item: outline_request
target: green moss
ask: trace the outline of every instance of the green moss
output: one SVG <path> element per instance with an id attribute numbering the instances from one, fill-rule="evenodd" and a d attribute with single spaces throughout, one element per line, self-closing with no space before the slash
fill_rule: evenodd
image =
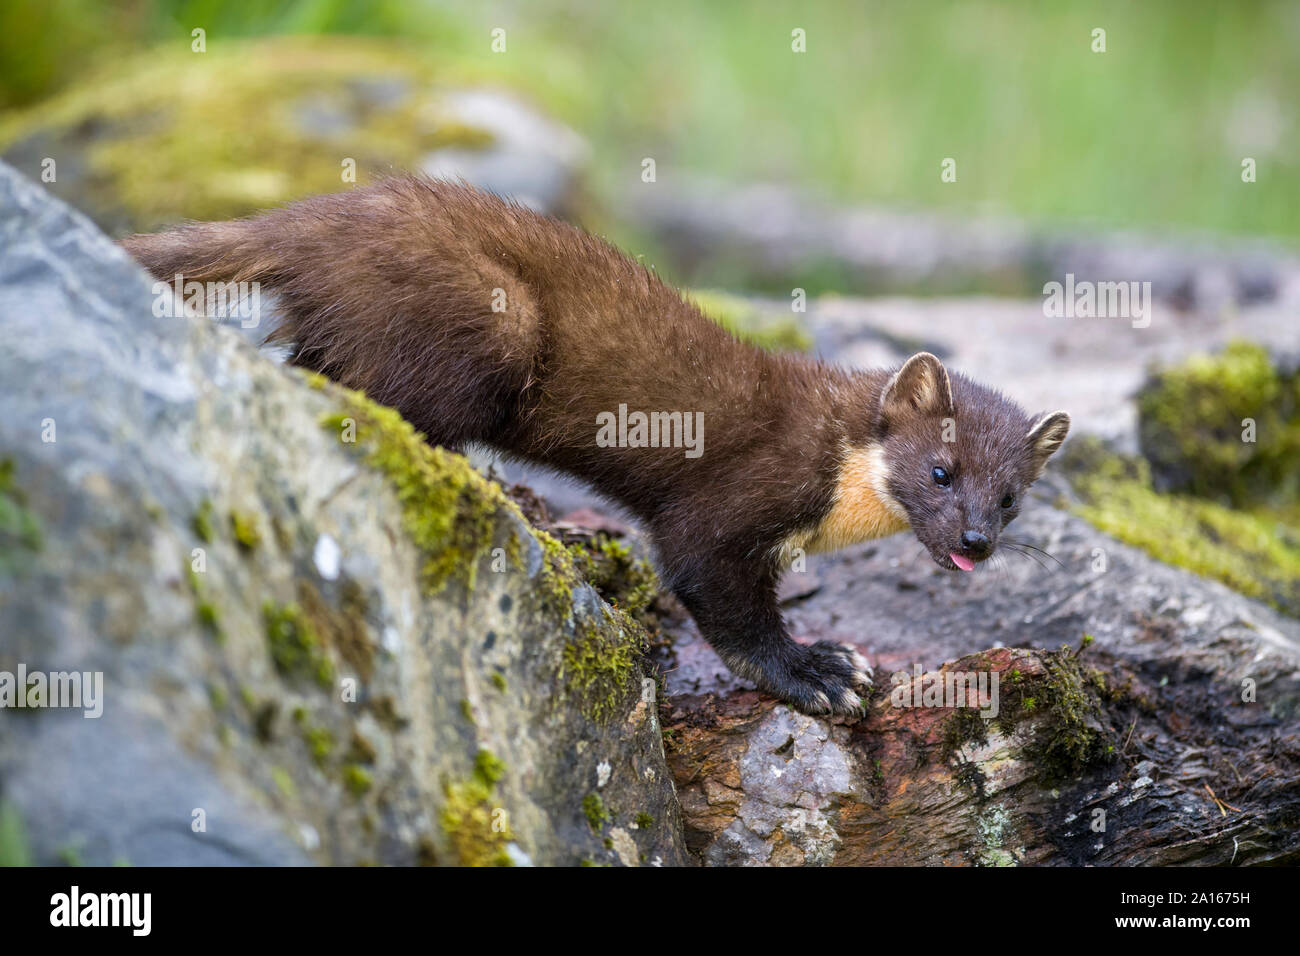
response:
<path id="1" fill-rule="evenodd" d="M 215 633 L 220 632 L 219 615 L 215 605 L 207 601 L 200 601 L 196 607 L 196 612 L 200 622 L 207 630 Z"/>
<path id="2" fill-rule="evenodd" d="M 1041 673 L 1026 674 L 1018 668 L 1009 671 L 1003 681 L 998 715 L 986 721 L 974 708 L 957 708 L 945 721 L 942 751 L 945 761 L 952 761 L 959 748 L 968 744 L 986 746 L 990 727 L 1010 739 L 1023 721 L 1034 720 L 1033 729 L 1024 748 L 1024 756 L 1045 785 L 1079 775 L 1111 759 L 1113 752 L 1111 736 L 1106 723 L 1103 701 L 1109 698 L 1100 672 L 1080 661 L 1077 651 L 1065 645 L 1059 651 L 1043 653 Z M 958 779 L 974 787 L 983 799 L 985 779 L 976 764 L 958 762 Z M 996 662 L 978 662 L 979 669 L 997 670 Z"/>
<path id="3" fill-rule="evenodd" d="M 605 601 L 649 631 L 657 629 L 657 622 L 650 613 L 651 604 L 660 591 L 659 582 L 651 564 L 643 558 L 635 557 L 629 544 L 599 532 L 589 545 L 571 544 L 568 549 L 576 571 L 593 586 Z"/>
<path id="4" fill-rule="evenodd" d="M 633 687 L 645 649 L 641 632 L 633 628 L 619 627 L 612 618 L 602 627 L 593 622 L 578 622 L 575 634 L 565 645 L 562 655 L 560 679 L 567 692 L 575 697 L 583 714 L 598 724 L 608 720 Z"/>
<path id="5" fill-rule="evenodd" d="M 70 843 L 59 846 L 55 851 L 55 855 L 59 862 L 68 867 L 82 867 L 85 865 L 79 844 Z"/>
<path id="6" fill-rule="evenodd" d="M 544 604 L 553 612 L 567 615 L 572 607 L 572 586 L 579 577 L 571 552 L 553 536 L 544 532 L 537 532 L 537 538 L 542 547 L 544 558 L 538 582 L 538 588 Z"/>
<path id="7" fill-rule="evenodd" d="M 1080 664 L 1067 647 L 1045 658 L 1047 672 L 1040 693 L 1048 720 L 1038 731 L 1033 745 L 1035 763 L 1045 770 L 1049 778 L 1075 774 L 1105 761 L 1111 752 L 1110 740 L 1102 722 L 1102 705 L 1091 678 L 1092 670 Z"/>
<path id="8" fill-rule="evenodd" d="M 1217 355 L 1197 355 L 1181 365 L 1158 372 L 1137 396 L 1141 451 L 1150 464 L 1155 488 L 1193 494 L 1240 509 L 1256 510 L 1262 505 L 1296 509 L 1300 501 L 1300 373 L 1279 370 L 1262 347 L 1238 340 Z M 1254 441 L 1245 441 L 1243 421 L 1254 421 Z"/>
<path id="9" fill-rule="evenodd" d="M 814 345 L 811 337 L 799 322 L 793 318 L 794 313 L 785 316 L 766 313 L 749 300 L 728 293 L 709 290 L 693 290 L 686 295 L 706 316 L 742 340 L 772 351 L 810 351 Z"/>
<path id="10" fill-rule="evenodd" d="M 272 659 L 278 672 L 285 677 L 309 677 L 326 690 L 331 686 L 334 674 L 333 664 L 324 651 L 316 629 L 296 604 L 277 605 L 268 600 L 262 607 L 266 635 Z"/>
<path id="11" fill-rule="evenodd" d="M 1300 535 L 1280 519 L 1263 512 L 1238 511 L 1188 494 L 1159 493 L 1154 487 L 1146 461 L 1116 454 L 1094 439 L 1084 438 L 1073 441 L 1065 457 L 1066 468 L 1080 501 L 1074 510 L 1101 530 L 1164 561 L 1220 581 L 1238 591 L 1263 600 L 1293 615 L 1300 614 Z"/>
<path id="12" fill-rule="evenodd" d="M 225 688 L 218 684 L 210 684 L 208 687 L 209 700 L 213 709 L 219 711 L 223 711 L 229 706 L 229 697 Z"/>
<path id="13" fill-rule="evenodd" d="M 593 831 L 599 832 L 603 824 L 609 822 L 611 818 L 603 803 L 602 798 L 595 792 L 588 794 L 582 801 L 582 811 Z"/>
<path id="14" fill-rule="evenodd" d="M 507 680 L 500 672 L 493 672 L 490 678 L 493 684 L 500 692 L 505 693 L 508 688 Z"/>
<path id="15" fill-rule="evenodd" d="M 232 511 L 229 516 L 232 534 L 238 544 L 243 550 L 251 552 L 261 543 L 261 535 L 258 529 L 255 517 L 247 513 Z"/>
<path id="16" fill-rule="evenodd" d="M 655 822 L 654 817 L 647 812 L 642 811 L 635 814 L 634 822 L 639 829 L 649 829 L 653 827 Z"/>
<path id="17" fill-rule="evenodd" d="M 1045 782 L 1049 783 L 1075 776 L 1110 760 L 1113 750 L 1103 707 L 1104 681 L 1099 672 L 1080 661 L 1075 650 L 1066 645 L 1042 656 L 1044 674 L 1025 678 L 1014 686 L 1013 692 L 1002 695 L 998 717 L 994 721 L 1000 731 L 1009 737 L 1022 719 L 1036 720 L 1034 734 L 1026 749 L 1027 755 Z"/>
<path id="18" fill-rule="evenodd" d="M 30 557 L 43 547 L 43 537 L 39 518 L 27 507 L 25 496 L 15 483 L 14 466 L 12 459 L 0 460 L 0 572 L 12 574 L 21 572 L 30 566 Z"/>
<path id="19" fill-rule="evenodd" d="M 957 708 L 945 724 L 944 742 L 943 746 L 945 753 L 951 755 L 967 744 L 983 746 L 988 742 L 987 723 L 980 715 L 978 710 L 967 708 Z"/>
<path id="20" fill-rule="evenodd" d="M 134 229 L 149 230 L 182 218 L 222 220 L 245 215 L 294 198 L 345 189 L 340 162 L 345 156 L 355 160 L 360 180 L 379 171 L 415 168 L 430 151 L 450 145 L 472 148 L 490 143 L 490 135 L 440 115 L 429 58 L 388 45 L 355 39 L 291 38 L 239 42 L 213 36 L 208 51 L 197 57 L 182 42 L 116 62 L 113 70 L 0 124 L 0 148 L 30 138 L 51 139 L 57 155 L 83 153 L 90 179 L 127 213 Z M 391 100 L 368 96 L 361 83 L 391 82 L 399 90 Z M 328 118 L 316 125 L 307 118 L 315 112 Z M 439 58 L 438 72 L 446 71 L 446 58 Z"/>
<path id="21" fill-rule="evenodd" d="M 514 507 L 498 487 L 476 472 L 464 457 L 424 443 L 422 436 L 394 410 L 369 401 L 361 393 L 343 390 L 347 411 L 325 416 L 323 426 L 341 435 L 349 418 L 355 423 L 357 443 L 364 451 L 367 463 L 389 477 L 401 504 L 404 526 L 425 557 L 421 582 L 426 593 L 438 593 L 453 576 L 472 589 L 482 557 L 490 551 L 501 512 Z"/>
<path id="22" fill-rule="evenodd" d="M 15 805 L 4 800 L 0 804 L 0 867 L 32 866 L 32 859 L 27 840 L 25 826 L 20 813 Z"/>
<path id="23" fill-rule="evenodd" d="M 453 578 L 473 589 L 481 562 L 491 553 L 496 535 L 507 514 L 527 523 L 518 506 L 505 495 L 499 486 L 478 474 L 463 456 L 427 444 L 422 436 L 394 410 L 370 401 L 362 392 L 338 388 L 345 406 L 342 412 L 324 415 L 321 425 L 336 435 L 342 435 L 350 420 L 355 429 L 356 442 L 370 465 L 388 476 L 401 502 L 404 527 L 425 556 L 421 583 L 426 593 L 437 593 Z M 545 555 L 533 591 L 546 611 L 567 615 L 572 606 L 572 587 L 577 575 L 571 556 L 560 542 L 542 530 L 531 529 Z M 526 541 L 512 530 L 505 541 L 506 558 L 518 569 L 526 563 Z"/>
<path id="24" fill-rule="evenodd" d="M 507 822 L 502 825 L 492 804 L 497 784 L 504 776 L 506 766 L 490 751 L 481 748 L 476 756 L 473 774 L 466 780 L 449 784 L 445 788 L 446 800 L 439 816 L 442 828 L 451 840 L 458 862 L 465 866 L 511 866 L 512 862 L 504 847 L 515 838 Z"/>
<path id="25" fill-rule="evenodd" d="M 343 768 L 343 779 L 345 787 L 355 797 L 359 798 L 367 793 L 373 787 L 373 779 L 371 774 L 368 770 L 356 763 L 350 763 Z"/>
<path id="26" fill-rule="evenodd" d="M 215 538 L 213 523 L 213 506 L 211 501 L 205 498 L 201 502 L 192 520 L 192 526 L 195 534 L 205 543 L 211 544 Z"/>
<path id="27" fill-rule="evenodd" d="M 220 641 L 224 639 L 219 611 L 215 604 L 210 600 L 207 594 L 206 586 L 201 575 L 194 571 L 191 565 L 187 564 L 186 569 L 187 578 L 191 591 L 195 598 L 195 610 L 196 616 L 201 626 Z"/>
<path id="28" fill-rule="evenodd" d="M 296 787 L 288 771 L 278 765 L 271 768 L 271 774 L 272 780 L 278 790 L 286 797 L 291 799 L 295 798 L 297 794 Z"/>
<path id="29" fill-rule="evenodd" d="M 475 775 L 491 785 L 496 784 L 504 777 L 506 770 L 505 764 L 491 752 L 485 749 L 480 749 L 476 756 L 475 765 Z"/>
<path id="30" fill-rule="evenodd" d="M 314 761 L 318 767 L 324 768 L 328 762 L 335 745 L 334 737 L 328 729 L 321 727 L 304 727 L 303 732 L 303 738 Z"/>
<path id="31" fill-rule="evenodd" d="M 507 540 L 505 549 L 507 560 L 511 566 L 518 567 L 522 567 L 525 557 L 523 540 L 521 536 L 515 532 L 511 532 Z"/>

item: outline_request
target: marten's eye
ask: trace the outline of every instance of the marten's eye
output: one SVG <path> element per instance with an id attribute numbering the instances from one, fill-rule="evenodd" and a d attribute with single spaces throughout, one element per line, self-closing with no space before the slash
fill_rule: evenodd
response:
<path id="1" fill-rule="evenodd" d="M 1003 509 L 1010 509 L 1015 503 L 1015 496 L 1009 493 L 1001 500 L 1000 504 Z"/>
<path id="2" fill-rule="evenodd" d="M 947 471 L 941 467 L 936 466 L 931 469 L 931 475 L 936 484 L 947 488 L 951 483 L 951 479 Z"/>

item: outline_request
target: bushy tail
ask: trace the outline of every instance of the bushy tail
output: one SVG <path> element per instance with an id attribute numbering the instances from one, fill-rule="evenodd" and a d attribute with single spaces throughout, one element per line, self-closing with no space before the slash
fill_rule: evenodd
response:
<path id="1" fill-rule="evenodd" d="M 162 233 L 133 235 L 120 241 L 121 246 L 157 279 L 170 282 L 179 273 L 185 281 L 210 282 L 259 281 L 274 284 L 280 268 L 272 249 L 268 248 L 265 231 L 258 228 L 252 219 L 221 222 L 191 223 Z"/>
<path id="2" fill-rule="evenodd" d="M 275 326 L 267 340 L 292 345 L 291 363 L 320 372 L 398 410 L 436 443 L 453 446 L 498 436 L 533 380 L 541 343 L 539 299 L 526 274 L 571 256 L 576 235 L 523 209 L 469 187 L 415 177 L 396 177 L 344 192 L 307 198 L 250 219 L 190 224 L 166 232 L 128 237 L 120 245 L 159 281 L 210 284 L 257 283 L 254 295 L 273 294 Z"/>

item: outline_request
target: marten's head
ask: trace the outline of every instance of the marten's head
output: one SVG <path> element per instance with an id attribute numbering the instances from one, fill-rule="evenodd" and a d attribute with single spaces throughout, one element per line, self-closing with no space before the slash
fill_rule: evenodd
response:
<path id="1" fill-rule="evenodd" d="M 921 352 L 908 360 L 886 385 L 880 400 L 878 428 L 890 497 L 906 512 L 912 530 L 941 567 L 969 571 L 996 551 L 1001 530 L 1018 514 L 1024 490 L 1040 475 L 1048 458 L 1062 445 L 1071 424 L 1068 415 L 1060 411 L 1032 418 L 1007 397 L 958 375 L 950 376 L 937 357 Z"/>

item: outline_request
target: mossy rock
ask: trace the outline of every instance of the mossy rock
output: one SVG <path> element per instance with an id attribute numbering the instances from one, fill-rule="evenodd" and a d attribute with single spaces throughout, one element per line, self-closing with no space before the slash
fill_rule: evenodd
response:
<path id="1" fill-rule="evenodd" d="M 493 543 L 498 517 L 504 511 L 519 512 L 497 485 L 482 477 L 463 457 L 425 443 L 422 436 L 394 410 L 368 401 L 361 392 L 344 391 L 345 410 L 325 416 L 321 425 L 350 444 L 353 430 L 369 464 L 388 476 L 402 505 L 404 523 L 415 544 L 425 553 L 426 561 L 421 573 L 426 593 L 436 594 L 452 576 L 458 577 L 467 588 L 473 588 L 480 560 Z"/>
<path id="2" fill-rule="evenodd" d="M 403 522 L 410 537 L 423 554 L 422 585 L 427 596 L 438 596 L 451 581 L 471 592 L 475 587 L 481 565 L 491 558 L 518 567 L 524 562 L 514 537 L 511 547 L 494 548 L 503 516 L 525 521 L 518 507 L 499 486 L 476 471 L 463 456 L 429 444 L 396 410 L 375 404 L 359 392 L 339 388 L 344 410 L 323 416 L 322 427 L 346 441 L 353 437 L 368 464 L 388 476 L 402 506 Z M 621 543 L 607 538 L 589 548 L 566 548 L 544 531 L 529 529 L 541 546 L 543 558 L 536 580 L 535 604 L 551 613 L 570 614 L 574 584 L 585 578 L 615 607 L 601 607 L 599 619 L 579 622 L 564 644 L 557 678 L 564 686 L 556 702 L 573 702 L 585 717 L 599 724 L 606 723 L 637 687 L 647 647 L 646 626 L 654 626 L 648 608 L 658 591 L 657 579 L 648 563 Z M 507 678 L 497 672 L 489 678 L 500 692 L 508 688 Z"/>
<path id="3" fill-rule="evenodd" d="M 1098 528 L 1160 560 L 1216 580 L 1293 615 L 1300 615 L 1300 532 L 1278 514 L 1267 509 L 1237 510 L 1206 498 L 1157 490 L 1150 465 L 1142 458 L 1117 454 L 1097 439 L 1084 436 L 1069 443 L 1062 460 L 1079 500 L 1073 509 Z"/>
<path id="4" fill-rule="evenodd" d="M 1043 783 L 1049 785 L 1085 773 L 1112 760 L 1114 751 L 1107 727 L 1102 697 L 1106 688 L 1103 674 L 1080 660 L 1080 651 L 1093 641 L 1085 634 L 1079 651 L 1065 644 L 1056 651 L 1041 651 L 1003 673 L 998 715 L 986 721 L 976 709 L 955 708 L 944 735 L 943 750 L 950 761 L 964 745 L 986 746 L 990 728 L 1009 738 L 1017 735 L 1021 722 L 1033 722 L 1032 732 L 1025 736 L 1024 755 Z M 952 664 L 953 671 L 993 668 L 995 659 L 980 654 Z M 1006 651 L 995 651 L 990 654 L 1005 655 Z"/>
<path id="5" fill-rule="evenodd" d="M 573 558 L 576 571 L 590 584 L 611 607 L 624 614 L 649 632 L 653 632 L 658 624 L 652 610 L 652 604 L 661 593 L 659 581 L 651 563 L 644 557 L 636 555 L 629 544 L 602 532 L 598 532 L 591 541 L 569 545 L 569 551 Z"/>
<path id="6" fill-rule="evenodd" d="M 1263 347 L 1239 340 L 1217 355 L 1198 355 L 1179 366 L 1159 371 L 1137 396 L 1141 451 L 1150 464 L 1153 486 L 1158 490 L 1184 492 L 1252 511 L 1264 504 L 1293 510 L 1300 506 L 1300 372 L 1278 368 Z"/>
<path id="7" fill-rule="evenodd" d="M 341 38 L 279 38 L 238 43 L 212 42 L 207 53 L 193 53 L 186 47 L 149 51 L 46 102 L 0 121 L 0 148 L 6 159 L 36 179 L 46 156 L 57 161 L 57 177 L 50 190 L 79 206 L 110 232 L 148 231 L 182 219 L 216 220 L 238 217 L 294 198 L 349 188 L 343 176 L 346 160 L 355 162 L 357 182 L 397 169 L 412 169 L 429 152 L 449 145 L 473 149 L 491 144 L 491 136 L 442 112 L 435 83 L 464 83 L 465 78 L 391 43 Z"/>
<path id="8" fill-rule="evenodd" d="M 5 724 L 9 756 L 49 752 L 38 768 L 0 755 L 10 811 L 0 808 L 0 857 L 45 865 L 62 859 L 72 836 L 85 836 L 77 858 L 101 866 L 124 854 L 138 865 L 499 863 L 684 863 L 685 847 L 654 706 L 637 695 L 639 632 L 582 580 L 563 544 L 528 525 L 515 504 L 461 456 L 428 445 L 398 413 L 330 383 L 271 362 L 228 329 L 151 314 L 148 281 L 103 235 L 41 188 L 0 162 L 0 224 L 9 244 L 0 260 L 0 305 L 22 346 L 0 351 L 0 375 L 17 403 L 0 422 L 0 623 L 9 659 L 97 674 L 112 691 L 100 719 L 66 722 L 34 710 Z M 617 822 L 645 810 L 657 824 L 629 835 L 593 833 L 581 804 L 594 785 Z M 166 822 L 197 793 L 207 809 L 219 807 L 219 842 Z M 48 417 L 61 425 L 57 446 L 32 440 L 32 424 Z M 49 747 L 52 726 L 70 729 Z"/>

